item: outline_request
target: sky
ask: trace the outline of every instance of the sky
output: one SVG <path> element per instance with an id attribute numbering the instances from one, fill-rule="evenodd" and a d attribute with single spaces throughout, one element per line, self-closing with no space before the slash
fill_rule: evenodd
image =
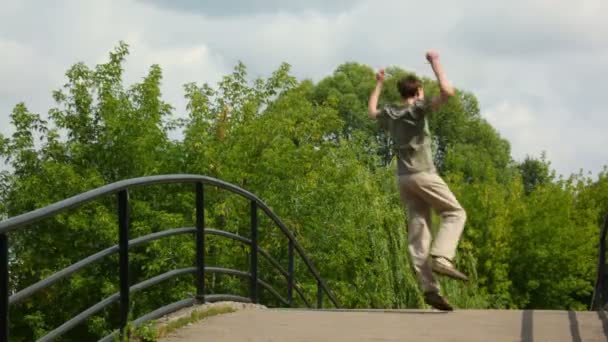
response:
<path id="1" fill-rule="evenodd" d="M 164 71 L 163 98 L 176 107 L 176 116 L 184 112 L 183 84 L 193 81 L 215 83 L 242 60 L 252 77 L 267 76 L 283 62 L 291 64 L 295 77 L 320 80 L 344 62 L 355 61 L 376 68 L 395 65 L 431 78 L 432 72 L 424 59 L 425 50 L 438 49 L 448 77 L 457 88 L 473 92 L 479 100 L 482 114 L 511 144 L 513 158 L 521 162 L 527 155 L 538 157 L 544 151 L 558 174 L 569 175 L 583 170 L 596 175 L 608 162 L 608 112 L 603 101 L 608 73 L 608 20 L 608 2 L 604 0 L 417 1 L 405 0 L 257 0 L 229 0 L 215 1 L 181 0 L 30 1 L 0 0 L 0 133 L 11 134 L 9 114 L 16 103 L 25 102 L 30 110 L 45 116 L 53 104 L 51 93 L 66 83 L 65 71 L 77 61 L 92 66 L 105 61 L 109 52 L 122 40 L 129 44 L 131 53 L 126 64 L 125 84 L 139 82 L 151 64 L 159 64 Z"/>

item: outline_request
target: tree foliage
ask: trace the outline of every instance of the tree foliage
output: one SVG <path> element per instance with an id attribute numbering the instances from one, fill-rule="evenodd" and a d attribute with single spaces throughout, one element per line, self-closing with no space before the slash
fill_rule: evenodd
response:
<path id="1" fill-rule="evenodd" d="M 49 110 L 48 121 L 19 102 L 11 114 L 13 133 L 8 137 L 0 136 L 0 154 L 11 168 L 0 173 L 1 217 L 15 216 L 121 179 L 168 173 L 191 173 L 211 176 L 239 185 L 261 197 L 289 226 L 346 308 L 412 308 L 424 305 L 407 254 L 405 216 L 398 199 L 390 141 L 366 115 L 367 99 L 374 84 L 374 71 L 361 63 L 345 63 L 319 82 L 296 80 L 285 63 L 268 77 L 250 80 L 245 65 L 240 63 L 215 86 L 190 82 L 183 87 L 188 111 L 180 114 L 161 98 L 162 71 L 159 65 L 151 66 L 142 81 L 128 87 L 122 84 L 124 62 L 130 49 L 122 42 L 110 53 L 108 61 L 92 68 L 78 62 L 66 72 L 67 84 L 52 94 L 57 106 Z M 458 253 L 457 264 L 473 277 L 469 285 L 442 280 L 443 289 L 459 308 L 585 309 L 589 303 L 593 287 L 597 239 L 602 215 L 608 211 L 608 171 L 603 171 L 595 181 L 580 174 L 557 179 L 544 156 L 517 162 L 510 157 L 510 146 L 481 115 L 476 97 L 471 93 L 460 89 L 458 95 L 430 117 L 436 165 L 468 213 L 468 220 Z M 117 243 L 116 198 L 108 197 L 11 233 L 11 289 L 20 290 L 85 257 Z M 93 304 L 118 291 L 117 259 L 114 255 L 84 269 L 11 309 L 12 339 L 26 342 L 40 337 Z M 131 238 L 171 228 L 194 226 L 194 199 L 191 186 L 171 185 L 131 190 Z M 192 236 L 179 236 L 153 242 L 130 252 L 133 284 L 167 271 L 194 265 L 194 248 Z M 222 190 L 208 189 L 206 201 L 207 226 L 249 236 L 248 202 Z M 133 318 L 185 297 L 195 292 L 192 276 L 182 276 L 133 295 Z M 206 250 L 208 265 L 247 270 L 249 249 L 234 242 L 210 236 Z M 111 307 L 75 329 L 64 340 L 94 340 L 116 327 L 117 307 Z M 260 244 L 281 262 L 287 265 L 287 241 L 267 219 L 261 218 Z M 208 275 L 209 292 L 247 295 L 247 281 L 226 276 Z M 382 103 L 398 101 L 395 81 L 408 71 L 389 67 Z M 316 292 L 316 283 L 297 262 L 297 280 L 311 302 Z M 285 279 L 268 265 L 261 264 L 261 277 L 284 291 Z M 439 92 L 434 82 L 423 79 L 428 97 Z M 266 292 L 261 293 L 267 303 L 278 305 Z"/>

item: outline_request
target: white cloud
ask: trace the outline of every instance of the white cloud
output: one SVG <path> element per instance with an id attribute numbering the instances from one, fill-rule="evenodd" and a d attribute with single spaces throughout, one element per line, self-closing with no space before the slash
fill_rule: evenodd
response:
<path id="1" fill-rule="evenodd" d="M 218 2 L 213 2 L 193 0 L 140 0 L 144 3 L 175 11 L 180 11 L 190 13 L 196 13 L 201 15 L 226 17 L 233 16 L 244 16 L 261 13 L 280 13 L 285 12 L 296 13 L 300 13 L 305 11 L 320 12 L 324 13 L 329 12 L 342 11 L 352 6 L 362 0 L 332 0 L 330 1 L 324 0 L 292 1 L 278 0 L 258 0 L 254 2 L 249 0 L 225 0 Z"/>
<path id="2" fill-rule="evenodd" d="M 508 2 L 446 1 L 425 2 L 388 0 L 347 2 L 317 1 L 211 2 L 187 1 L 171 2 L 158 0 L 85 2 L 65 0 L 51 4 L 30 1 L 10 2 L 0 13 L 0 50 L 4 52 L 0 69 L 0 88 L 0 131 L 5 130 L 9 109 L 23 99 L 35 111 L 45 113 L 51 105 L 51 91 L 64 83 L 64 72 L 74 62 L 83 61 L 90 65 L 104 61 L 109 50 L 121 39 L 130 44 L 132 53 L 126 65 L 126 83 L 141 80 L 152 63 L 160 64 L 164 71 L 163 92 L 165 99 L 179 109 L 184 107 L 182 84 L 192 81 L 214 83 L 242 59 L 253 77 L 267 75 L 283 61 L 290 63 L 297 77 L 318 79 L 332 72 L 337 65 L 347 61 L 357 61 L 375 67 L 395 64 L 431 77 L 431 71 L 423 58 L 426 48 L 440 48 L 448 75 L 456 86 L 473 91 L 479 98 L 483 115 L 512 143 L 514 155 L 517 159 L 546 150 L 558 172 L 568 174 L 582 168 L 596 172 L 608 161 L 608 156 L 602 147 L 608 145 L 608 139 L 599 127 L 606 127 L 604 108 L 604 78 L 608 71 L 608 23 L 603 17 L 608 10 L 607 1 L 516 0 Z"/>
<path id="3" fill-rule="evenodd" d="M 185 101 L 183 95 L 183 85 L 191 81 L 213 83 L 217 81 L 225 74 L 229 72 L 232 66 L 224 64 L 221 56 L 213 54 L 206 45 L 181 46 L 158 49 L 140 37 L 132 36 L 126 40 L 131 46 L 131 53 L 125 66 L 125 79 L 128 84 L 140 81 L 145 75 L 149 67 L 154 64 L 160 65 L 163 72 L 162 88 L 164 100 L 175 107 L 175 115 L 182 116 L 185 112 Z"/>
<path id="4" fill-rule="evenodd" d="M 0 133 L 7 134 L 10 132 L 9 117 L 13 107 L 20 102 L 25 102 L 33 111 L 31 104 L 40 102 L 40 98 L 44 95 L 50 95 L 48 87 L 49 80 L 53 78 L 50 69 L 53 65 L 47 61 L 40 58 L 37 52 L 33 47 L 21 44 L 17 42 L 4 40 L 0 39 L 0 51 L 3 51 L 3 60 L 0 64 L 0 80 L 2 80 L 0 87 Z"/>
<path id="5" fill-rule="evenodd" d="M 528 155 L 538 157 L 544 151 L 555 169 L 560 173 L 566 175 L 576 172 L 580 169 L 599 171 L 608 162 L 608 152 L 605 148 L 607 141 L 603 133 L 604 127 L 608 126 L 608 118 L 594 114 L 586 117 L 567 112 L 557 107 L 550 107 L 538 112 L 533 111 L 529 105 L 521 103 L 503 102 L 485 111 L 485 116 L 492 125 L 501 129 L 501 133 L 511 142 L 513 156 L 518 160 L 522 160 Z M 586 168 L 581 165 L 582 159 L 586 164 Z"/>

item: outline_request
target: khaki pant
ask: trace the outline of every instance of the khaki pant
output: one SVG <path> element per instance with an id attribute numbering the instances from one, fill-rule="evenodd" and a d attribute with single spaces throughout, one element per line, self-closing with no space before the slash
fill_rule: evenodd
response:
<path id="1" fill-rule="evenodd" d="M 408 222 L 408 234 L 409 250 L 414 268 L 423 291 L 439 290 L 439 286 L 433 275 L 429 256 L 441 256 L 453 261 L 459 240 L 463 230 L 466 219 L 466 213 L 446 184 L 436 172 L 420 172 L 417 173 L 399 176 L 399 186 L 401 201 L 407 210 Z M 433 209 L 440 215 L 441 221 L 438 232 L 431 246 L 431 209 Z"/>

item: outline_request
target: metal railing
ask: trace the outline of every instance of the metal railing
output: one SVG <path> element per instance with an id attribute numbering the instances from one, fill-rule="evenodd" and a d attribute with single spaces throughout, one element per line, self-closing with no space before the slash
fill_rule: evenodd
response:
<path id="1" fill-rule="evenodd" d="M 317 309 L 323 306 L 323 292 L 325 292 L 335 307 L 339 307 L 337 300 L 289 229 L 269 207 L 255 195 L 235 185 L 214 178 L 197 175 L 179 174 L 143 177 L 116 182 L 81 194 L 33 211 L 0 222 L 0 264 L 3 268 L 0 272 L 0 342 L 9 342 L 9 305 L 14 305 L 75 272 L 109 255 L 119 253 L 119 291 L 87 309 L 47 334 L 37 341 L 51 341 L 67 332 L 90 317 L 112 304 L 118 302 L 120 314 L 118 331 L 121 336 L 128 322 L 129 305 L 129 295 L 179 275 L 195 273 L 196 297 L 179 301 L 158 309 L 135 320 L 130 324 L 135 327 L 145 322 L 194 304 L 226 300 L 258 303 L 260 285 L 286 306 L 294 306 L 294 289 L 307 307 L 312 307 L 295 281 L 294 270 L 294 258 L 296 251 L 317 283 Z M 9 297 L 9 233 L 35 222 L 109 194 L 117 194 L 118 210 L 119 243 L 79 261 L 24 289 Z M 139 186 L 168 183 L 193 183 L 195 194 L 196 222 L 195 227 L 188 227 L 166 230 L 129 240 L 129 189 Z M 134 285 L 129 284 L 129 249 L 150 241 L 177 234 L 195 234 L 196 266 L 172 270 Z M 205 196 L 204 185 L 209 185 L 229 191 L 250 200 L 251 226 L 249 239 L 229 232 L 206 228 L 204 210 Z M 205 265 L 205 238 L 207 234 L 225 237 L 250 246 L 250 268 L 248 272 Z M 287 271 L 265 250 L 258 245 L 258 214 L 260 210 L 268 216 L 288 239 L 288 267 Z M 205 295 L 205 273 L 217 273 L 249 278 L 249 297 L 230 295 Z M 287 299 L 283 298 L 272 286 L 258 277 L 258 257 L 260 253 L 267 261 L 287 279 Z M 111 341 L 114 335 L 111 334 L 99 341 Z"/>
<path id="2" fill-rule="evenodd" d="M 590 306 L 591 310 L 602 310 L 608 302 L 608 289 L 606 285 L 606 239 L 608 231 L 608 214 L 606 214 L 600 234 L 598 253 L 598 260 L 597 275 L 592 301 Z"/>

